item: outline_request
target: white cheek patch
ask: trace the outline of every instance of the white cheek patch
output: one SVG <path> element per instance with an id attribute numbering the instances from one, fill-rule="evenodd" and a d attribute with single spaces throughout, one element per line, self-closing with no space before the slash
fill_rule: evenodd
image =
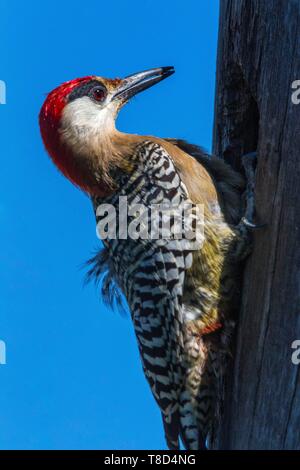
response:
<path id="1" fill-rule="evenodd" d="M 94 133 L 105 134 L 114 128 L 114 110 L 112 102 L 101 108 L 98 104 L 94 103 L 89 97 L 85 96 L 73 101 L 67 104 L 63 110 L 61 122 L 61 134 L 64 139 L 73 141 L 81 138 L 85 140 L 88 134 Z"/>

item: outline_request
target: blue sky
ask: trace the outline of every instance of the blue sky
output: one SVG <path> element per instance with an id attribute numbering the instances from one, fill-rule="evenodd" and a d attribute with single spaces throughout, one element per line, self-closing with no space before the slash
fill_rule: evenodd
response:
<path id="1" fill-rule="evenodd" d="M 0 105 L 1 161 L 0 210 L 0 339 L 5 341 L 7 349 L 7 365 L 0 365 L 0 449 L 165 449 L 160 415 L 143 376 L 130 320 L 104 307 L 94 286 L 83 287 L 84 272 L 80 267 L 99 245 L 95 233 L 94 215 L 89 200 L 58 173 L 43 149 L 38 128 L 38 113 L 46 93 L 63 81 L 80 76 L 95 74 L 109 77 L 122 76 L 155 66 L 174 65 L 177 73 L 162 83 L 141 94 L 123 109 L 118 120 L 118 126 L 122 131 L 142 134 L 185 138 L 210 150 L 212 131 L 218 13 L 218 0 L 202 2 L 198 0 L 138 0 L 106 2 L 92 0 L 80 3 L 67 1 L 21 2 L 1 0 L 1 39 L 2 44 L 0 78 L 7 84 L 7 105 Z"/>

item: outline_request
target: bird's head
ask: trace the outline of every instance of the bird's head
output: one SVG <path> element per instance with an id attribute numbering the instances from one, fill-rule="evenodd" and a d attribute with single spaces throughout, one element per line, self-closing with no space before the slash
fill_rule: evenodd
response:
<path id="1" fill-rule="evenodd" d="M 120 109 L 131 97 L 159 82 L 174 73 L 173 67 L 160 67 L 128 76 L 123 79 L 108 79 L 96 76 L 89 76 L 69 81 L 64 83 L 49 93 L 41 109 L 39 118 L 41 133 L 45 146 L 53 161 L 66 177 L 70 179 L 73 183 L 89 193 L 105 193 L 108 182 L 102 176 L 108 173 L 111 161 L 118 152 L 116 148 L 118 140 L 118 134 L 115 128 L 115 120 Z"/>

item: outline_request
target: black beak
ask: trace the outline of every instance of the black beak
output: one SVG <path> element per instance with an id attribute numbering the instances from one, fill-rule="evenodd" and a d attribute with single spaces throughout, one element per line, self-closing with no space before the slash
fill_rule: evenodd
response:
<path id="1" fill-rule="evenodd" d="M 170 66 L 166 67 L 162 67 L 148 70 L 143 72 L 139 72 L 129 76 L 125 77 L 116 91 L 112 99 L 119 99 L 123 101 L 127 101 L 129 99 L 133 96 L 163 80 L 171 75 L 175 72 L 174 67 Z"/>

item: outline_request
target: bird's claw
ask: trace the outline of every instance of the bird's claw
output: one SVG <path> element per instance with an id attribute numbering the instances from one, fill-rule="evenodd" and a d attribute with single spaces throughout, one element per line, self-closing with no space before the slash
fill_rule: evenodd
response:
<path id="1" fill-rule="evenodd" d="M 245 213 L 240 222 L 242 226 L 248 228 L 246 229 L 254 230 L 262 228 L 266 226 L 266 223 L 261 224 L 257 224 L 252 222 L 254 215 L 255 211 L 254 196 L 255 174 L 255 169 L 257 157 L 257 152 L 255 151 L 246 154 L 242 156 L 242 164 L 244 168 L 247 182 L 246 193 L 246 208 Z"/>
<path id="2" fill-rule="evenodd" d="M 267 224 L 265 223 L 260 224 L 256 224 L 250 221 L 245 217 L 242 217 L 241 222 L 244 225 L 248 228 L 253 230 L 260 229 L 266 227 Z"/>

